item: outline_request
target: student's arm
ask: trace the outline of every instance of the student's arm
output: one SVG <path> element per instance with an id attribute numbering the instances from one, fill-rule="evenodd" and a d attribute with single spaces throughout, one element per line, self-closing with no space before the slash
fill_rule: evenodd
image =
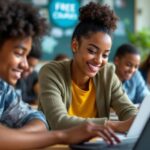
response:
<path id="1" fill-rule="evenodd" d="M 123 91 L 122 85 L 116 74 L 115 74 L 111 77 L 113 77 L 113 80 L 111 88 L 112 88 L 111 97 L 112 97 L 111 106 L 118 116 L 119 120 L 117 121 L 112 121 L 110 120 L 106 121 L 106 126 L 108 126 L 112 128 L 115 132 L 120 132 L 122 133 L 128 131 L 138 111 L 131 101 L 128 97 L 124 90 Z"/>
<path id="2" fill-rule="evenodd" d="M 124 121 L 113 121 L 109 120 L 105 122 L 105 125 L 109 127 L 115 131 L 115 132 L 124 133 L 129 130 L 130 127 L 135 117 L 136 116 L 133 116 L 128 119 Z"/>
<path id="3" fill-rule="evenodd" d="M 22 127 L 17 130 L 20 130 L 28 132 L 36 132 L 39 131 L 37 132 L 42 131 L 47 131 L 48 130 L 46 126 L 45 127 L 45 123 L 42 123 L 44 122 L 39 120 L 39 119 L 34 119 L 32 120 L 27 123 Z"/>
<path id="4" fill-rule="evenodd" d="M 11 150 L 22 150 L 26 149 L 31 150 L 29 149 L 43 148 L 47 146 L 53 145 L 56 144 L 75 144 L 83 142 L 95 137 L 101 137 L 109 144 L 114 144 L 114 141 L 117 142 L 117 143 L 121 141 L 117 138 L 112 130 L 108 128 L 103 126 L 99 126 L 91 123 L 85 123 L 87 124 L 82 124 L 76 127 L 65 130 L 53 131 L 35 132 L 25 132 L 20 130 L 7 128 L 2 125 L 0 125 L 0 149 Z"/>

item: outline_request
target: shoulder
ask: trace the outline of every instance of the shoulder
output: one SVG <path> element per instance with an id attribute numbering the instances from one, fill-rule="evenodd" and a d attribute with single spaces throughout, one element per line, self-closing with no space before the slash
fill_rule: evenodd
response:
<path id="1" fill-rule="evenodd" d="M 131 79 L 134 80 L 136 80 L 138 82 L 145 82 L 139 70 L 137 70 Z"/>
<path id="2" fill-rule="evenodd" d="M 130 80 L 129 80 L 124 83 L 128 84 L 128 87 L 130 85 L 133 89 L 133 87 L 137 87 L 137 88 L 142 90 L 140 92 L 144 91 L 144 89 L 148 91 L 148 89 L 146 85 L 145 81 L 142 76 L 140 72 L 140 71 L 137 70 Z"/>
<path id="3" fill-rule="evenodd" d="M 5 93 L 11 89 L 13 89 L 13 87 L 8 84 L 8 83 L 1 79 L 0 80 L 0 91 Z"/>
<path id="4" fill-rule="evenodd" d="M 14 102 L 14 97 L 15 99 L 17 95 L 13 86 L 9 85 L 8 83 L 1 79 L 0 80 L 0 101 L 5 101 L 5 104 L 7 105 L 10 104 L 13 100 Z"/>
<path id="5" fill-rule="evenodd" d="M 42 82 L 47 83 L 49 82 L 54 83 L 54 82 L 59 84 L 62 83 L 67 84 L 67 83 L 69 84 L 71 80 L 71 70 L 70 72 L 71 63 L 72 61 L 71 60 L 67 61 L 53 61 L 49 63 L 42 67 L 39 73 L 39 80 L 42 85 Z"/>
<path id="6" fill-rule="evenodd" d="M 112 63 L 107 63 L 105 66 L 106 69 L 110 71 L 115 71 L 115 65 Z"/>
<path id="7" fill-rule="evenodd" d="M 49 63 L 44 65 L 40 70 L 39 74 L 45 74 L 54 75 L 52 74 L 57 75 L 62 74 L 60 75 L 67 74 L 69 71 L 70 73 L 70 70 L 71 60 L 67 61 L 52 61 Z"/>
<path id="8" fill-rule="evenodd" d="M 107 84 L 111 84 L 115 82 L 118 82 L 118 79 L 115 72 L 115 65 L 111 63 L 108 63 L 106 64 L 102 67 L 94 78 L 96 81 L 96 82 L 101 81 L 103 83 Z"/>
<path id="9" fill-rule="evenodd" d="M 40 70 L 40 71 L 44 69 L 53 70 L 57 71 L 57 69 L 63 69 L 68 67 L 69 65 L 70 67 L 71 61 L 71 60 L 67 61 L 52 61 L 44 65 Z"/>

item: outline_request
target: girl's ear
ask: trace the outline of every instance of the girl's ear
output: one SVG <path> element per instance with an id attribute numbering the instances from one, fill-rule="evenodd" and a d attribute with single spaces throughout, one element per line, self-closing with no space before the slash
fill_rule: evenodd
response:
<path id="1" fill-rule="evenodd" d="M 75 38 L 74 40 L 73 38 L 71 46 L 72 48 L 73 53 L 76 53 L 78 50 L 78 42 Z"/>

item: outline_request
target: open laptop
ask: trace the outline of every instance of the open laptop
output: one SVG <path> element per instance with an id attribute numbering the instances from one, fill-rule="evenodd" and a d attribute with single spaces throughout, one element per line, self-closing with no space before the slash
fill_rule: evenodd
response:
<path id="1" fill-rule="evenodd" d="M 150 118 L 149 118 L 141 134 L 133 148 L 133 150 L 146 150 L 150 148 L 150 139 L 149 141 L 150 137 Z"/>
<path id="2" fill-rule="evenodd" d="M 100 149 L 109 150 L 145 150 L 149 149 L 150 145 L 149 139 L 150 137 L 150 116 L 149 119 L 148 119 L 144 128 L 142 131 L 141 135 L 139 136 L 138 140 L 134 140 L 134 138 L 129 140 L 128 143 L 126 140 L 119 144 L 114 146 L 109 146 L 105 143 L 98 142 L 92 143 L 88 142 L 83 144 L 73 145 L 70 146 L 72 150 L 102 150 Z"/>
<path id="3" fill-rule="evenodd" d="M 135 144 L 135 143 L 140 136 L 146 124 L 149 119 L 150 115 L 150 95 L 147 95 L 144 99 L 140 107 L 139 111 L 134 120 L 127 134 L 125 135 L 121 134 L 117 134 L 122 141 L 121 143 L 114 146 L 108 146 L 105 142 L 101 140 L 97 140 L 93 142 L 86 142 L 82 144 L 70 145 L 71 149 L 76 150 L 89 150 L 106 149 L 112 150 L 121 149 L 131 150 Z"/>
<path id="4" fill-rule="evenodd" d="M 139 111 L 132 124 L 127 134 L 128 135 L 123 136 L 125 135 L 121 135 L 119 134 L 117 135 L 121 138 L 119 139 L 130 138 L 138 138 L 140 135 L 146 123 L 149 118 L 150 114 L 150 95 L 147 95 L 144 99 L 139 109 Z"/>

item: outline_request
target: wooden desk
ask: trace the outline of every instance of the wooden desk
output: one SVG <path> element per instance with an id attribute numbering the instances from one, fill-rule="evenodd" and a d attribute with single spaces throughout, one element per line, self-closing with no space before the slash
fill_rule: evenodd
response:
<path id="1" fill-rule="evenodd" d="M 69 146 L 67 145 L 53 145 L 55 146 L 51 146 L 41 149 L 37 149 L 40 150 L 70 150 Z"/>
<path id="2" fill-rule="evenodd" d="M 55 146 L 50 146 L 43 149 L 40 150 L 71 150 L 71 148 L 69 148 L 69 145 L 53 145 Z M 89 141 L 90 142 L 101 141 L 104 139 L 100 138 L 94 138 Z"/>

